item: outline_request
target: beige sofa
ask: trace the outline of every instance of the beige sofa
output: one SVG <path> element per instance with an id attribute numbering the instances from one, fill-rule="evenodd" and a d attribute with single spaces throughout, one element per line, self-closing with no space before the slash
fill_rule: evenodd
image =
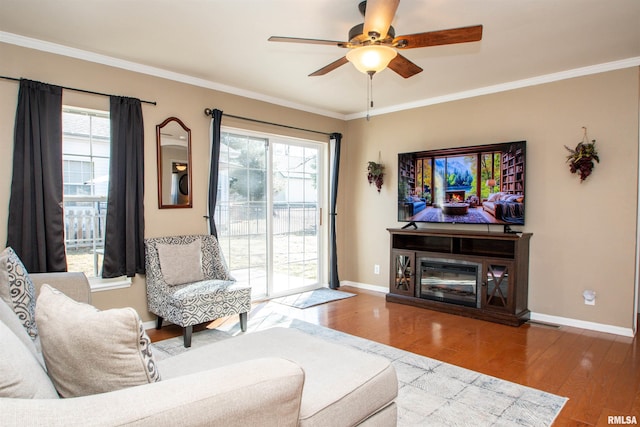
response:
<path id="1" fill-rule="evenodd" d="M 397 380 L 395 371 L 388 360 L 319 339 L 292 329 L 276 328 L 266 331 L 250 333 L 198 348 L 157 362 L 161 381 L 88 396 L 56 399 L 33 399 L 0 397 L 0 426 L 46 425 L 51 426 L 88 426 L 139 425 L 168 426 L 187 425 L 244 426 L 395 426 L 397 417 L 394 400 L 397 394 Z M 31 274 L 36 290 L 45 282 L 78 301 L 90 302 L 89 285 L 84 275 L 75 273 Z"/>

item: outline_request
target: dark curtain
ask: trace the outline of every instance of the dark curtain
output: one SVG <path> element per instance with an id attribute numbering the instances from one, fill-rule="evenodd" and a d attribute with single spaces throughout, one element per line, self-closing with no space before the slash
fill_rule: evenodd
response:
<path id="1" fill-rule="evenodd" d="M 217 232 L 215 224 L 215 217 L 214 217 L 217 200 L 218 181 L 219 161 L 221 138 L 221 122 L 223 111 L 216 109 L 212 109 L 212 134 L 209 183 L 208 206 L 209 228 L 210 234 L 213 235 L 217 238 Z"/>
<path id="2" fill-rule="evenodd" d="M 339 133 L 333 133 L 330 137 L 330 143 L 332 163 L 330 198 L 330 209 L 329 213 L 330 217 L 330 270 L 329 285 L 331 289 L 336 289 L 340 287 L 338 272 L 337 252 L 336 231 L 336 208 L 338 188 L 339 167 L 341 139 L 342 135 Z"/>
<path id="3" fill-rule="evenodd" d="M 108 199 L 107 204 L 107 214 L 105 226 L 105 245 L 102 278 L 111 278 L 123 276 L 133 277 L 137 273 L 145 273 L 144 226 L 144 134 L 141 101 L 133 98 L 110 96 L 111 146 Z"/>
<path id="4" fill-rule="evenodd" d="M 7 245 L 13 248 L 29 272 L 58 272 L 67 270 L 64 237 L 62 154 L 62 87 L 21 79 L 20 84 L 14 134 L 14 146 L 13 169 L 9 207 Z"/>

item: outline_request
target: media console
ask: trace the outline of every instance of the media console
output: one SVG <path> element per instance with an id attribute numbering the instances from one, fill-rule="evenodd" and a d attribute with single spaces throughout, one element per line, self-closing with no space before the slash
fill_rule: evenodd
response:
<path id="1" fill-rule="evenodd" d="M 389 229 L 391 244 L 390 288 L 386 297 L 387 301 L 437 310 L 510 325 L 518 326 L 527 321 L 530 313 L 527 307 L 529 247 L 530 233 L 507 233 L 448 230 L 400 229 Z"/>

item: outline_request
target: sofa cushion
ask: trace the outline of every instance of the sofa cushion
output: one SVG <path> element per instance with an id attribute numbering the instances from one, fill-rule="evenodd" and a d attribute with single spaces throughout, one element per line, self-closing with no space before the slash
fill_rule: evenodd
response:
<path id="1" fill-rule="evenodd" d="M 48 399 L 58 398 L 56 391 L 45 371 L 36 358 L 23 342 L 4 322 L 0 322 L 0 397 L 33 399 L 31 398 Z"/>
<path id="2" fill-rule="evenodd" d="M 36 318 L 40 328 L 40 334 L 43 356 L 50 376 L 61 397 L 74 397 L 107 392 L 158 381 L 160 378 L 150 346 L 150 341 L 135 310 L 131 308 L 114 309 L 101 311 L 87 304 L 76 302 L 48 285 L 42 285 L 36 307 Z"/>
<path id="3" fill-rule="evenodd" d="M 24 345 L 29 351 L 41 364 L 44 369 L 44 361 L 41 354 L 39 344 L 39 338 L 35 341 L 30 338 L 23 326 L 22 323 L 15 313 L 4 301 L 0 299 L 0 321 L 5 324 Z"/>
<path id="4" fill-rule="evenodd" d="M 29 277 L 28 273 L 18 256 L 12 248 L 8 247 L 0 254 L 0 297 L 12 308 L 19 318 L 27 332 L 32 339 L 36 339 L 38 332 L 35 321 L 35 310 L 36 296 L 34 284 Z"/>
<path id="5" fill-rule="evenodd" d="M 391 403 L 397 395 L 398 385 L 395 370 L 387 359 L 373 355 L 345 346 L 334 344 L 294 329 L 282 328 L 273 328 L 267 330 L 238 336 L 188 351 L 158 362 L 165 379 L 262 357 L 278 357 L 290 360 L 301 366 L 305 373 L 305 380 L 301 405 L 299 426 L 318 426 L 335 425 L 335 420 L 340 420 L 340 425 L 356 425 Z"/>
<path id="6" fill-rule="evenodd" d="M 192 242 L 187 244 L 167 244 L 159 243 L 156 245 L 160 264 L 160 268 L 165 282 L 170 285 L 177 285 L 202 281 L 204 277 L 202 269 L 201 254 L 201 241 L 197 239 Z"/>
<path id="7" fill-rule="evenodd" d="M 501 199 L 500 198 L 505 194 L 501 192 L 496 192 L 498 193 L 491 193 L 488 197 L 487 201 L 490 202 L 494 202 Z"/>

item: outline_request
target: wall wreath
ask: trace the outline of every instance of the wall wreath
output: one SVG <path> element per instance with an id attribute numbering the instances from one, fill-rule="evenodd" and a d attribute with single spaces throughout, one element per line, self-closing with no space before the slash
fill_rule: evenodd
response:
<path id="1" fill-rule="evenodd" d="M 565 147 L 570 153 L 567 157 L 567 163 L 569 163 L 570 171 L 572 173 L 579 173 L 581 183 L 591 174 L 594 167 L 594 160 L 599 163 L 599 156 L 595 146 L 596 141 L 595 139 L 590 142 L 587 136 L 587 128 L 583 126 L 583 140 L 573 149 L 565 145 Z"/>
<path id="2" fill-rule="evenodd" d="M 381 163 L 377 163 L 369 160 L 367 169 L 368 173 L 367 172 L 367 177 L 369 184 L 375 183 L 378 192 L 380 193 L 383 182 L 384 171 L 384 167 Z"/>

